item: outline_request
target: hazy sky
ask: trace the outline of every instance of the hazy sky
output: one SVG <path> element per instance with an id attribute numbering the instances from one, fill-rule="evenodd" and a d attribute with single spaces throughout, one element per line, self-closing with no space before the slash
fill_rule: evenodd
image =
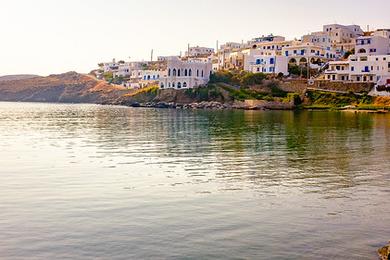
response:
<path id="1" fill-rule="evenodd" d="M 324 23 L 360 24 L 365 31 L 368 24 L 373 28 L 390 28 L 390 0 L 281 0 L 277 1 L 249 0 L 126 0 L 17 0 L 8 1 L 2 0 L 0 10 L 0 75 L 28 73 L 44 75 L 69 71 L 87 72 L 94 68 L 99 61 L 108 61 L 115 57 L 119 59 L 144 60 L 150 59 L 150 52 L 153 48 L 155 55 L 175 55 L 186 49 L 187 44 L 215 47 L 217 39 L 221 43 L 228 41 L 236 41 L 247 40 L 260 35 L 272 33 L 292 39 L 307 33 L 321 30 Z"/>

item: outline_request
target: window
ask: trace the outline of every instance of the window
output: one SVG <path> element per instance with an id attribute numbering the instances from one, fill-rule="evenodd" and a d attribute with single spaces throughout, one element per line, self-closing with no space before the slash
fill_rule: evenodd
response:
<path id="1" fill-rule="evenodd" d="M 352 65 L 351 70 L 352 71 L 354 71 L 354 67 Z"/>
<path id="2" fill-rule="evenodd" d="M 179 78 L 181 75 L 181 69 L 178 69 L 178 74 L 177 74 Z"/>
<path id="3" fill-rule="evenodd" d="M 192 69 L 189 69 L 189 75 L 191 78 L 192 74 Z"/>
<path id="4" fill-rule="evenodd" d="M 275 63 L 275 59 L 273 58 L 270 59 L 270 64 L 274 64 Z"/>
<path id="5" fill-rule="evenodd" d="M 199 70 L 197 70 L 197 77 L 199 77 Z"/>
<path id="6" fill-rule="evenodd" d="M 201 76 L 204 77 L 204 71 L 202 70 Z"/>
<path id="7" fill-rule="evenodd" d="M 185 78 L 186 77 L 188 76 L 188 72 L 187 69 L 185 69 L 184 74 Z"/>
<path id="8" fill-rule="evenodd" d="M 187 83 L 185 81 L 183 84 L 183 88 L 187 88 Z"/>
<path id="9" fill-rule="evenodd" d="M 176 69 L 173 69 L 173 73 L 172 71 L 173 77 L 176 77 Z"/>
<path id="10" fill-rule="evenodd" d="M 256 60 L 256 65 L 257 65 L 261 64 L 261 60 L 259 59 Z"/>

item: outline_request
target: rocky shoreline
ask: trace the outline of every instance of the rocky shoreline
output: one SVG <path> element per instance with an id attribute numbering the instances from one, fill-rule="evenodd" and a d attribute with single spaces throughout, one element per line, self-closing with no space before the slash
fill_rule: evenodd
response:
<path id="1" fill-rule="evenodd" d="M 183 104 L 182 103 L 168 102 L 149 102 L 141 103 L 137 102 L 125 103 L 120 104 L 131 107 L 160 108 L 173 109 L 180 109 L 199 110 L 203 109 L 208 110 L 230 110 L 234 109 L 241 110 L 292 110 L 297 109 L 295 105 L 290 103 L 274 102 L 269 102 L 265 101 L 254 104 L 250 102 L 244 102 L 224 103 L 216 101 L 204 101 L 200 102 L 196 102 Z"/>

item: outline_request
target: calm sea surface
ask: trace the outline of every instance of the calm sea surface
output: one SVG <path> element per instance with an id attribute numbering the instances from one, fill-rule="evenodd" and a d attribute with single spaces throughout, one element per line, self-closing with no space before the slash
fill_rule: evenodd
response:
<path id="1" fill-rule="evenodd" d="M 14 103 L 0 103 L 0 259 L 376 259 L 376 250 L 390 239 L 390 115 L 340 112 L 183 111 L 86 105 L 69 105 Z"/>

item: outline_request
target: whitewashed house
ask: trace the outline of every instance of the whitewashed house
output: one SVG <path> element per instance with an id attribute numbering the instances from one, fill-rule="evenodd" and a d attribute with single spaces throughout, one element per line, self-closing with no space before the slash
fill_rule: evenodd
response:
<path id="1" fill-rule="evenodd" d="M 204 61 L 194 59 L 190 60 L 171 59 L 167 61 L 167 69 L 165 72 L 164 76 L 160 78 L 159 85 L 161 89 L 171 88 L 178 89 L 194 88 L 194 87 L 206 85 L 209 82 L 212 71 L 212 66 L 211 62 L 202 62 Z"/>
<path id="2" fill-rule="evenodd" d="M 181 57 L 179 56 L 158 56 L 157 59 L 159 62 L 166 62 L 171 59 L 178 59 Z"/>
<path id="3" fill-rule="evenodd" d="M 264 51 L 260 49 L 251 49 L 243 51 L 244 55 L 244 70 L 255 73 L 276 74 L 282 73 L 284 75 L 288 75 L 288 58 L 285 56 L 277 55 L 275 51 Z"/>
<path id="4" fill-rule="evenodd" d="M 194 47 L 190 47 L 188 51 L 186 51 L 185 56 L 188 57 L 207 57 L 213 54 L 214 53 L 214 49 L 213 48 L 201 47 L 198 46 Z"/>
<path id="5" fill-rule="evenodd" d="M 333 81 L 354 82 L 368 82 L 380 84 L 385 84 L 390 78 L 390 55 L 371 55 L 366 56 L 358 55 L 351 55 L 347 61 L 342 61 L 330 62 L 330 68 L 325 72 L 327 80 Z"/>
<path id="6" fill-rule="evenodd" d="M 356 38 L 364 35 L 364 33 L 360 26 L 356 25 L 347 25 L 333 24 L 323 25 L 323 32 L 329 36 L 331 41 L 332 46 L 336 51 L 342 55 L 348 51 L 352 51 L 355 47 L 355 40 Z"/>
<path id="7" fill-rule="evenodd" d="M 113 58 L 112 62 L 107 62 L 101 63 L 100 68 L 101 69 L 102 69 L 104 73 L 110 72 L 114 72 L 113 73 L 118 71 L 119 67 L 121 64 L 114 59 Z"/>
<path id="8" fill-rule="evenodd" d="M 302 38 L 302 43 L 311 43 L 314 45 L 322 47 L 328 50 L 330 50 L 332 46 L 332 44 L 331 39 L 329 35 L 323 32 L 315 32 L 308 35 L 304 35 Z"/>
<path id="9" fill-rule="evenodd" d="M 310 42 L 311 43 L 303 43 L 286 47 L 284 47 L 282 51 L 283 55 L 287 57 L 289 64 L 301 65 L 305 65 L 310 62 L 311 64 L 316 63 L 323 63 L 327 61 L 336 59 L 340 57 L 332 48 L 327 48 L 320 46 L 314 44 Z"/>
<path id="10" fill-rule="evenodd" d="M 390 54 L 390 38 L 386 37 L 371 35 L 373 36 L 366 36 L 358 37 L 356 40 L 356 45 L 355 54 L 358 55 L 362 56 L 373 55 L 385 55 Z"/>

